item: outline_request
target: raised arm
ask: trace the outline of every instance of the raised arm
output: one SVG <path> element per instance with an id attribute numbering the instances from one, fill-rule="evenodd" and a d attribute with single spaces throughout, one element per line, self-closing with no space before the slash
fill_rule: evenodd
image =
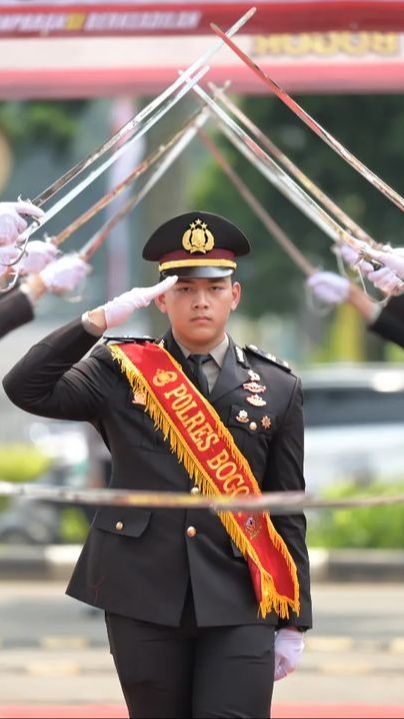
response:
<path id="1" fill-rule="evenodd" d="M 57 330 L 32 347 L 29 351 L 11 370 L 4 378 L 3 385 L 6 393 L 13 403 L 28 412 L 46 417 L 79 420 L 91 420 L 98 415 L 103 404 L 118 380 L 107 351 L 104 347 L 97 348 L 93 355 L 79 362 L 99 339 L 85 330 L 80 318 Z"/>

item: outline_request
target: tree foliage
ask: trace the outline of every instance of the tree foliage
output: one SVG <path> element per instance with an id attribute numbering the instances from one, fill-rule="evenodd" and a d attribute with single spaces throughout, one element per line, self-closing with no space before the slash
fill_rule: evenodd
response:
<path id="1" fill-rule="evenodd" d="M 33 144 L 39 145 L 50 146 L 58 153 L 64 153 L 68 151 L 77 131 L 77 122 L 82 112 L 87 105 L 87 101 L 67 101 L 60 101 L 4 102 L 0 104 L 0 128 L 16 152 L 22 154 L 26 151 L 31 149 Z"/>
<path id="2" fill-rule="evenodd" d="M 359 224 L 380 242 L 401 245 L 402 213 L 353 169 L 339 157 L 276 98 L 264 96 L 245 98 L 239 103 L 243 110 L 296 164 Z M 253 248 L 253 253 L 249 259 L 240 264 L 239 274 L 242 280 L 254 285 L 254 292 L 249 292 L 242 308 L 253 316 L 259 316 L 265 308 L 269 307 L 278 313 L 294 313 L 302 301 L 302 273 L 268 234 L 260 221 L 252 212 L 214 162 L 207 158 L 206 169 L 194 191 L 194 205 L 229 216 L 246 231 Z M 371 169 L 398 191 L 404 194 L 404 183 L 402 169 L 404 162 L 404 102 L 402 96 L 310 96 L 296 99 L 322 126 L 330 132 Z M 215 134 L 215 138 L 234 168 L 268 211 L 294 242 L 315 265 L 332 270 L 336 268 L 334 256 L 330 252 L 331 240 L 263 178 L 228 142 L 223 135 Z"/>

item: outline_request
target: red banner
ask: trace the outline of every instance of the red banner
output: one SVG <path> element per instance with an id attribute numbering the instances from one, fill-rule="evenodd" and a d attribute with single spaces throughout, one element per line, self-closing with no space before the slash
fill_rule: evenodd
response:
<path id="1" fill-rule="evenodd" d="M 25 39 L 23 46 L 18 38 L 0 41 L 0 99 L 8 99 L 91 97 L 129 95 L 156 95 L 176 79 L 179 69 L 184 69 L 216 42 L 212 35 L 197 36 L 167 36 L 164 40 L 160 37 L 118 38 Z M 345 33 L 329 32 L 324 33 L 237 35 L 237 44 L 247 53 L 280 85 L 291 93 L 329 93 L 348 92 L 390 93 L 404 91 L 404 34 L 371 32 Z M 227 48 L 223 48 L 212 60 L 206 79 L 220 85 L 231 79 L 233 92 L 249 94 L 268 93 L 267 87 Z"/>
<path id="2" fill-rule="evenodd" d="M 364 30 L 395 31 L 404 30 L 404 0 L 271 0 L 267 2 L 246 2 L 242 0 L 221 3 L 192 0 L 185 2 L 143 0 L 139 2 L 121 0 L 117 3 L 106 0 L 83 0 L 79 2 L 68 2 L 60 0 L 39 3 L 28 0 L 0 0 L 0 38 L 48 37 L 161 35 L 202 34 L 210 32 L 210 22 L 216 22 L 224 29 L 228 27 L 254 4 L 258 11 L 246 26 L 244 32 L 251 33 L 289 33 L 337 30 L 359 31 Z"/>

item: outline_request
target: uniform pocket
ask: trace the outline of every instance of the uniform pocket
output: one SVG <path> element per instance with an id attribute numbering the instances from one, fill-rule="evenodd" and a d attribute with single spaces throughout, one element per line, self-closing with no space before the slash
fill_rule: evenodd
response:
<path id="1" fill-rule="evenodd" d="M 136 537 L 140 537 L 145 531 L 150 521 L 152 511 L 140 509 L 123 510 L 118 507 L 112 507 L 110 508 L 104 508 L 98 511 L 94 519 L 92 526 L 97 529 L 117 535 Z"/>

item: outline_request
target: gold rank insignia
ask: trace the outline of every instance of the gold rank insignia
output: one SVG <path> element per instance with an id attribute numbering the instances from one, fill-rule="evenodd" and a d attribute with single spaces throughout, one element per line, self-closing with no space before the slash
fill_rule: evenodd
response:
<path id="1" fill-rule="evenodd" d="M 246 401 L 253 405 L 253 406 L 260 407 L 265 406 L 267 403 L 263 398 L 256 394 L 249 396 L 246 397 Z"/>
<path id="2" fill-rule="evenodd" d="M 262 385 L 257 382 L 248 382 L 243 384 L 243 389 L 245 389 L 252 393 L 256 394 L 258 393 L 262 393 L 266 391 L 266 386 Z"/>
<path id="3" fill-rule="evenodd" d="M 259 374 L 250 369 L 249 371 L 248 369 L 248 373 L 252 382 L 253 381 L 259 382 L 260 380 L 261 379 Z"/>
<path id="4" fill-rule="evenodd" d="M 236 417 L 236 420 L 242 423 L 246 423 L 249 422 L 248 414 L 247 411 L 241 409 Z"/>
<path id="5" fill-rule="evenodd" d="M 266 415 L 264 415 L 261 420 L 261 424 L 264 429 L 268 429 L 271 428 L 272 424 L 272 422 L 270 418 Z"/>
<path id="6" fill-rule="evenodd" d="M 193 253 L 197 252 L 205 254 L 213 249 L 215 243 L 213 235 L 209 229 L 207 223 L 202 221 L 201 219 L 197 219 L 189 225 L 189 229 L 187 229 L 182 238 L 182 245 L 184 249 L 192 254 Z"/>

